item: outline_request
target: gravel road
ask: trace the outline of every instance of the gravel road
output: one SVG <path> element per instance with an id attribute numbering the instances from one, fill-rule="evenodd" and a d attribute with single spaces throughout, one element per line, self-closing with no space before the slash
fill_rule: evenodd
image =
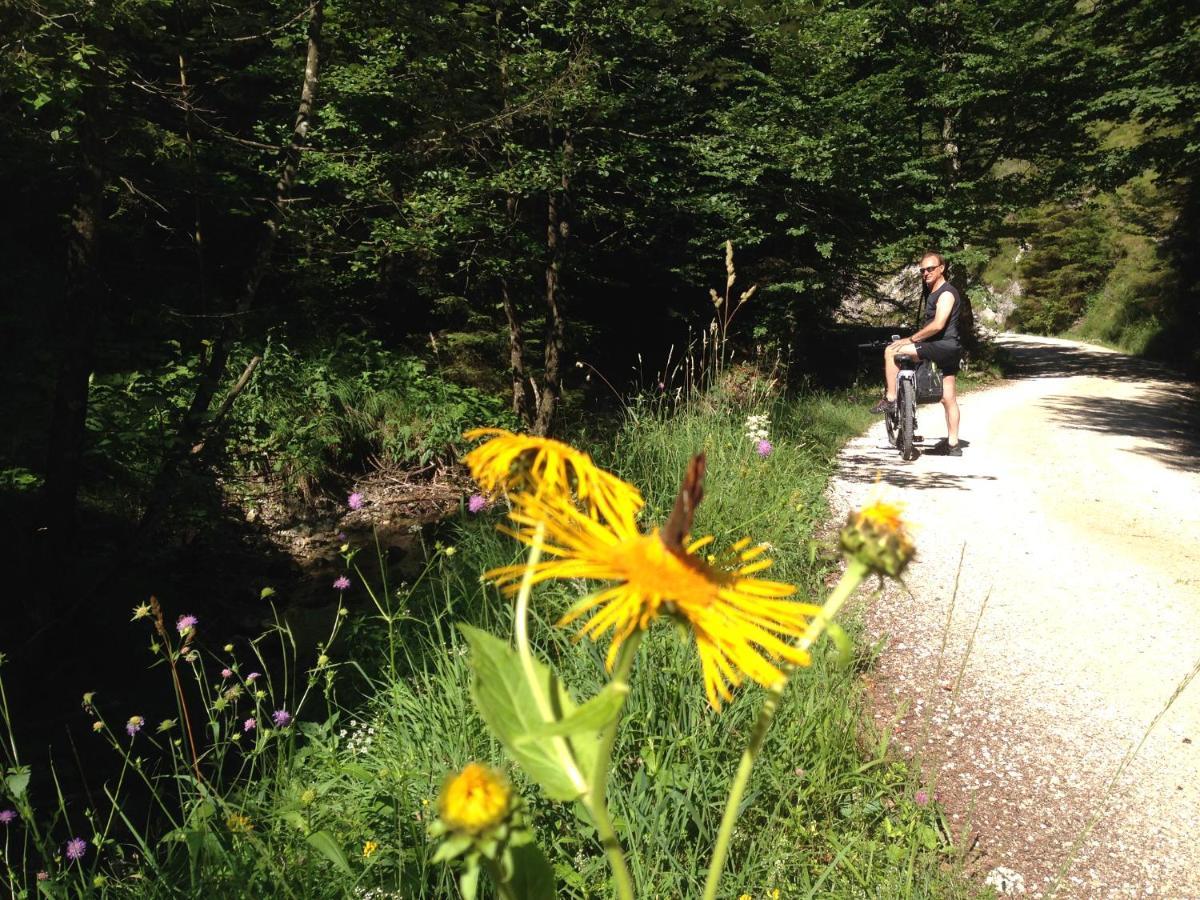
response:
<path id="1" fill-rule="evenodd" d="M 894 747 L 918 760 L 955 830 L 971 847 L 968 866 L 979 878 L 998 865 L 1020 873 L 1026 896 L 1084 898 L 1137 897 L 1200 898 L 1200 682 L 1171 698 L 1200 662 L 1200 401 L 1197 386 L 1143 361 L 1082 343 L 1005 334 L 1000 339 L 1017 364 L 1015 374 L 1000 386 L 961 397 L 962 436 L 971 442 L 961 458 L 926 454 L 907 464 L 886 443 L 882 423 L 845 447 L 829 499 L 839 517 L 877 490 L 903 503 L 919 549 L 903 587 L 889 586 L 867 614 L 868 634 L 885 644 L 871 677 L 878 723 L 894 729 Z M 940 405 L 920 408 L 919 429 L 927 448 L 946 432 Z"/>

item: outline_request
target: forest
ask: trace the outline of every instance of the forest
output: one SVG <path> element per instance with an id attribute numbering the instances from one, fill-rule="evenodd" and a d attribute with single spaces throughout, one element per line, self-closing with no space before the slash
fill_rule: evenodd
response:
<path id="1" fill-rule="evenodd" d="M 454 632 L 455 620 L 503 632 L 511 605 L 478 584 L 481 569 L 514 563 L 514 549 L 493 533 L 501 503 L 466 476 L 467 430 L 486 426 L 569 442 L 641 489 L 655 520 L 666 520 L 692 453 L 708 449 L 710 480 L 739 471 L 741 483 L 712 484 L 698 522 L 733 541 L 745 521 L 803 550 L 777 566 L 809 596 L 824 591 L 832 554 L 820 541 L 821 487 L 839 443 L 864 426 L 869 372 L 853 348 L 860 335 L 916 316 L 915 259 L 941 251 L 980 328 L 976 377 L 993 370 L 987 328 L 1075 335 L 1200 371 L 1200 13 L 1169 0 L 908 0 L 822 2 L 347 0 L 20 0 L 0 6 L 0 177 L 6 201 L 0 224 L 1 495 L 10 584 L 0 615 L 0 808 L 22 819 L 0 834 L 0 882 L 11 895 L 446 896 L 507 889 L 477 846 L 464 873 L 443 863 L 421 813 L 448 769 L 503 756 L 471 712 L 462 653 L 484 640 Z M 971 896 L 941 865 L 955 851 L 926 804 L 908 805 L 902 821 L 879 811 L 912 777 L 889 763 L 869 787 L 813 788 L 812 833 L 783 852 L 767 833 L 734 835 L 724 895 L 763 894 L 790 884 L 850 897 L 867 882 L 913 896 Z M 642 896 L 699 896 L 706 862 L 671 846 L 670 821 L 702 847 L 718 837 L 725 783 L 682 784 L 698 757 L 736 766 L 737 750 L 719 743 L 730 722 L 749 734 L 756 708 L 738 698 L 723 725 L 683 705 L 695 662 L 665 634 L 658 705 L 637 685 L 629 702 L 656 715 L 619 741 L 614 776 L 632 792 L 608 830 L 668 849 L 633 860 Z M 605 841 L 595 809 L 584 827 L 510 771 L 563 896 L 606 896 Z M 832 651 L 791 706 L 830 706 L 785 740 L 819 742 L 829 766 L 856 770 L 862 742 L 813 723 L 853 722 L 853 673 L 834 666 Z M 235 747 L 222 738 L 237 700 L 203 666 L 230 673 L 277 728 Z M 537 646 L 581 684 L 603 688 L 603 653 L 576 655 L 548 616 Z M 775 822 L 769 784 L 751 781 L 746 821 Z M 741 449 L 752 431 L 768 475 L 716 449 L 722 434 Z M 665 747 L 663 725 L 695 731 L 696 759 Z M 268 692 L 244 676 L 272 666 Z M 770 434 L 743 422 L 769 412 Z"/>

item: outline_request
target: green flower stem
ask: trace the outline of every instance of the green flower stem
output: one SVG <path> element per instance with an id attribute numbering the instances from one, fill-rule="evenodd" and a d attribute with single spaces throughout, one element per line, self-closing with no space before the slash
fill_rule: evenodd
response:
<path id="1" fill-rule="evenodd" d="M 820 611 L 810 622 L 808 628 L 797 644 L 801 649 L 808 650 L 824 631 L 828 623 L 836 616 L 840 609 L 871 571 L 869 565 L 852 556 L 848 562 L 847 569 L 822 606 Z"/>
<path id="2" fill-rule="evenodd" d="M 515 615 L 515 630 L 516 646 L 527 683 L 538 707 L 539 714 L 544 722 L 550 723 L 556 721 L 556 717 L 538 679 L 528 633 L 528 610 L 532 587 L 533 572 L 540 558 L 545 534 L 544 523 L 538 523 L 517 597 Z M 577 764 L 568 742 L 563 737 L 556 737 L 552 740 L 564 770 L 582 798 L 590 794 L 590 786 Z"/>
<path id="3" fill-rule="evenodd" d="M 769 688 L 752 731 L 750 741 L 742 757 L 729 794 L 707 875 L 703 900 L 715 900 L 727 857 L 734 826 L 755 763 L 788 681 L 784 679 Z M 797 645 L 808 650 L 869 572 L 868 566 L 852 557 L 844 574 L 827 599 L 819 614 L 813 618 Z"/>
<path id="4" fill-rule="evenodd" d="M 635 900 L 633 880 L 605 800 L 608 773 L 619 713 L 602 733 L 596 771 L 590 783 L 580 770 L 567 739 L 559 737 L 553 739 L 565 772 L 579 791 L 581 800 L 593 821 L 612 870 L 620 900 Z M 515 618 L 515 641 L 522 667 L 543 721 L 553 722 L 556 718 L 538 680 L 528 633 L 528 611 L 532 588 L 532 576 L 540 557 L 545 535 L 545 524 L 539 523 L 532 542 L 516 603 Z M 628 639 L 619 654 L 612 680 L 613 688 L 628 693 L 628 677 L 642 635 L 639 630 Z"/>
<path id="5" fill-rule="evenodd" d="M 606 793 L 613 748 L 624 702 L 629 692 L 628 678 L 644 632 L 639 628 L 622 644 L 609 687 L 622 694 L 622 706 L 601 733 L 597 762 L 589 795 L 584 798 L 584 802 L 597 828 L 616 883 L 618 896 L 623 900 L 632 900 L 635 896 L 633 880 L 607 806 Z"/>

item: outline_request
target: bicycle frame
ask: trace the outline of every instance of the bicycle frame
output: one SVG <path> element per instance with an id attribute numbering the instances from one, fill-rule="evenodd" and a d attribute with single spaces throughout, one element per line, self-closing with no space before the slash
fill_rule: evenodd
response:
<path id="1" fill-rule="evenodd" d="M 898 376 L 896 405 L 895 410 L 885 415 L 886 430 L 889 444 L 896 447 L 905 461 L 915 460 L 921 454 L 915 445 L 920 439 L 917 434 L 915 371 L 921 359 L 915 354 L 896 356 L 896 362 L 900 369 Z M 868 343 L 859 345 L 860 349 L 883 349 L 887 344 Z M 900 340 L 900 335 L 892 335 L 892 343 Z"/>

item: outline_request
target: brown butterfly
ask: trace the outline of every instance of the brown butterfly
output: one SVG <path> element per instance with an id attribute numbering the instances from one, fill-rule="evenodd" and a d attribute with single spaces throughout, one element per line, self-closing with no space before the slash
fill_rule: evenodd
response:
<path id="1" fill-rule="evenodd" d="M 703 497 L 703 481 L 706 471 L 706 457 L 703 452 L 692 457 L 688 465 L 671 513 L 659 532 L 660 539 L 671 554 L 691 569 L 701 572 L 711 581 L 725 583 L 730 580 L 730 574 L 727 570 L 713 566 L 700 556 L 688 553 L 686 547 L 693 525 L 696 510 Z"/>
<path id="2" fill-rule="evenodd" d="M 702 452 L 692 457 L 685 472 L 682 484 L 669 517 L 660 530 L 660 537 L 666 547 L 676 556 L 682 558 L 686 558 L 685 543 L 692 530 L 695 512 L 703 496 L 703 481 L 706 470 L 706 455 Z"/>

